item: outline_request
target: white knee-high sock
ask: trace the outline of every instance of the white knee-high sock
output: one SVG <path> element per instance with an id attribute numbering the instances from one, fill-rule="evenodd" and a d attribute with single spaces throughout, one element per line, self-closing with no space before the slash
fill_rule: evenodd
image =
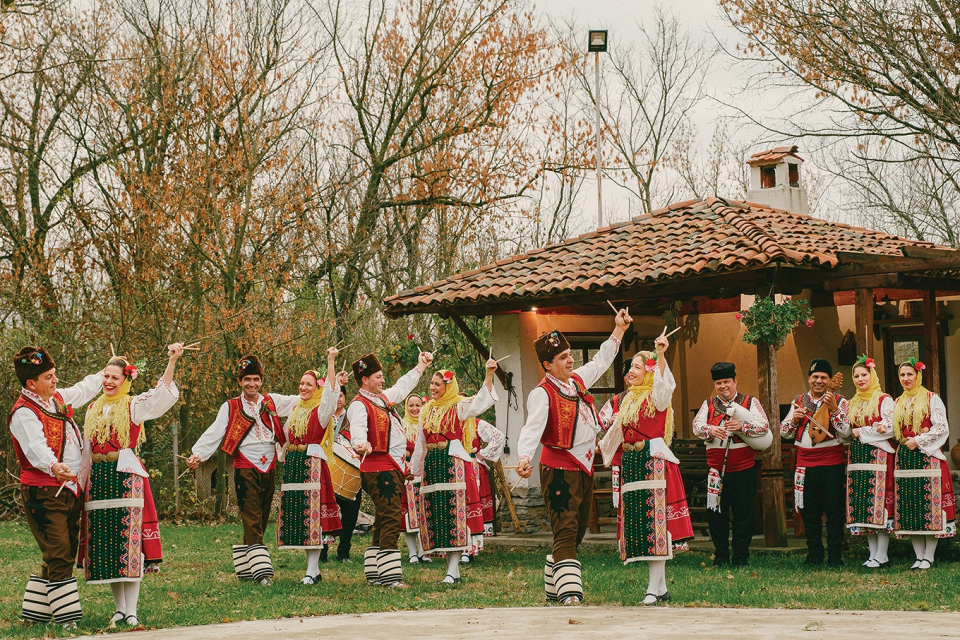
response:
<path id="1" fill-rule="evenodd" d="M 124 584 L 126 583 L 119 582 L 119 583 L 110 583 L 111 590 L 115 601 L 116 611 L 120 612 L 126 615 L 127 613 Z"/>
<path id="2" fill-rule="evenodd" d="M 888 555 L 888 551 L 890 536 L 887 532 L 881 531 L 876 537 L 876 547 L 875 554 L 871 557 L 881 563 L 885 563 L 889 560 Z"/>
<path id="3" fill-rule="evenodd" d="M 448 564 L 447 574 L 455 578 L 460 578 L 460 552 L 451 552 L 447 554 Z"/>
<path id="4" fill-rule="evenodd" d="M 925 542 L 924 537 L 920 536 L 911 536 L 911 541 L 917 560 L 922 560 L 924 556 L 925 550 Z"/>
<path id="5" fill-rule="evenodd" d="M 405 532 L 405 538 L 408 548 L 408 552 L 410 558 L 419 556 L 418 549 L 418 543 L 419 535 L 416 533 Z"/>
<path id="6" fill-rule="evenodd" d="M 307 564 L 306 575 L 314 577 L 320 574 L 319 561 L 321 550 L 317 549 L 307 549 L 306 554 Z"/>
<path id="7" fill-rule="evenodd" d="M 647 592 L 656 595 L 661 595 L 666 592 L 665 581 L 665 567 L 666 561 L 649 561 L 648 566 L 649 578 Z"/>
<path id="8" fill-rule="evenodd" d="M 867 535 L 867 539 L 869 550 L 869 560 L 875 560 L 877 555 L 878 541 L 878 536 Z"/>
<path id="9" fill-rule="evenodd" d="M 137 610 L 140 588 L 142 582 L 140 579 L 135 581 L 122 583 L 124 587 L 124 593 L 126 608 L 124 612 L 127 616 L 137 616 Z"/>
<path id="10" fill-rule="evenodd" d="M 932 563 L 934 560 L 936 548 L 939 540 L 934 536 L 924 536 L 925 540 L 925 550 L 922 558 Z"/>

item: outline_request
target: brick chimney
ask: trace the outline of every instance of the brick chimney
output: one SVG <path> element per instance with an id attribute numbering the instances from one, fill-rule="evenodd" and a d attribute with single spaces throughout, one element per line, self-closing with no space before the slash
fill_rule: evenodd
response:
<path id="1" fill-rule="evenodd" d="M 750 178 L 750 188 L 747 194 L 747 201 L 775 208 L 805 214 L 809 213 L 806 191 L 800 179 L 800 166 L 803 161 L 796 153 L 799 148 L 794 145 L 779 147 L 753 154 L 746 163 L 751 167 Z"/>

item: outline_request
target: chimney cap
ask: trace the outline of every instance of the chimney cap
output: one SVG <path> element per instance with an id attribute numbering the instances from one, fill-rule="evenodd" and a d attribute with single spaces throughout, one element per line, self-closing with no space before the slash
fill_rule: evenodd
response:
<path id="1" fill-rule="evenodd" d="M 746 164 L 753 166 L 770 164 L 774 164 L 786 157 L 793 156 L 803 163 L 803 159 L 796 155 L 798 148 L 796 144 L 789 146 L 782 146 L 752 154 Z"/>

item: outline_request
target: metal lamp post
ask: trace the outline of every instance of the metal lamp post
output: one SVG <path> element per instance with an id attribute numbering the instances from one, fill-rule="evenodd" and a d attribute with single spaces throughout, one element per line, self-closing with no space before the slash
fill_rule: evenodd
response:
<path id="1" fill-rule="evenodd" d="M 598 229 L 603 226 L 602 202 L 602 191 L 601 176 L 602 172 L 601 153 L 602 136 L 601 131 L 601 119 L 599 102 L 600 96 L 600 73 L 599 52 L 607 52 L 608 30 L 588 30 L 588 52 L 593 52 L 595 57 L 595 96 L 596 118 L 596 161 L 597 201 Z"/>

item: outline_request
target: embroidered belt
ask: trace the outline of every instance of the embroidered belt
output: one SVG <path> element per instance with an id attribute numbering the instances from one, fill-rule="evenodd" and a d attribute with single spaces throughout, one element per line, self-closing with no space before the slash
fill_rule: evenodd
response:
<path id="1" fill-rule="evenodd" d="M 288 451 L 303 452 L 307 450 L 308 445 L 292 445 L 288 444 L 287 447 Z"/>
<path id="2" fill-rule="evenodd" d="M 640 441 L 635 443 L 630 443 L 624 442 L 622 446 L 624 451 L 637 452 L 641 451 L 645 448 L 646 441 Z"/>
<path id="3" fill-rule="evenodd" d="M 445 441 L 437 443 L 427 443 L 426 446 L 428 450 L 439 450 L 446 449 L 450 441 Z"/>
<path id="4" fill-rule="evenodd" d="M 95 453 L 91 454 L 91 459 L 92 463 L 111 462 L 117 462 L 119 458 L 119 451 L 113 451 L 105 454 L 101 454 Z"/>

